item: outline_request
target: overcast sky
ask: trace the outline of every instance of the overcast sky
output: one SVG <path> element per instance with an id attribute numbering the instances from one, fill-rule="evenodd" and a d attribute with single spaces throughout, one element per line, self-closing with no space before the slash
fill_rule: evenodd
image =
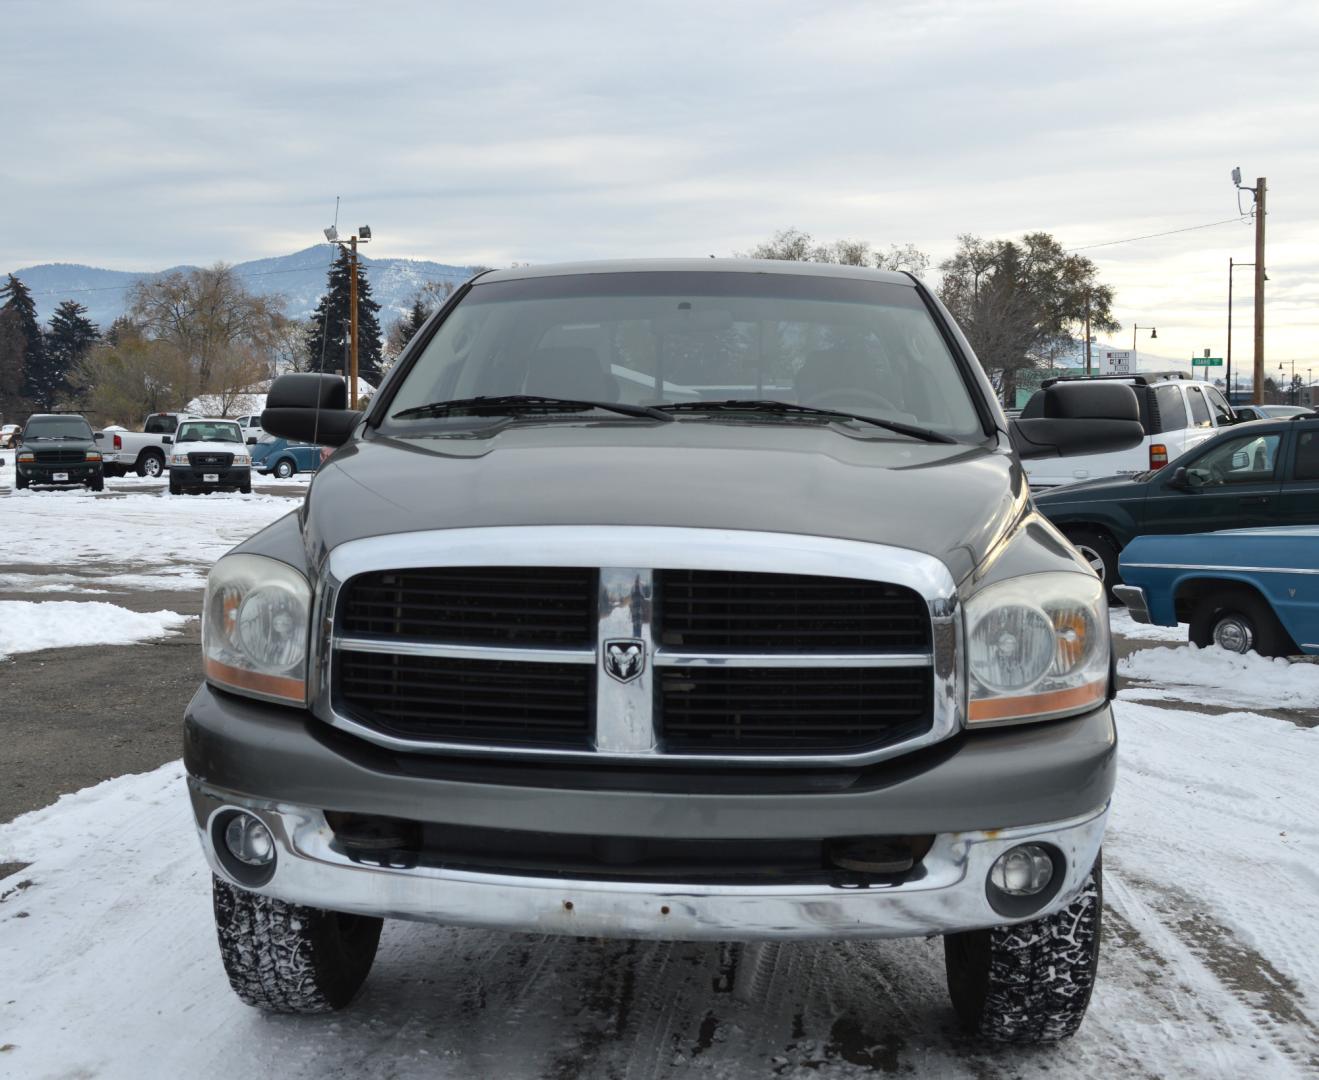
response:
<path id="1" fill-rule="evenodd" d="M 342 194 L 341 226 L 372 225 L 371 254 L 424 257 L 457 264 L 631 256 L 735 254 L 789 225 L 828 239 L 912 242 L 940 261 L 963 232 L 998 238 L 1045 229 L 1073 248 L 1234 218 L 1230 168 L 1269 179 L 1268 361 L 1319 361 L 1319 3 L 1113 3 L 1078 5 L 994 2 L 738 3 L 288 3 L 188 5 L 107 0 L 5 0 L 0 9 L 5 45 L 0 71 L 0 271 L 54 260 L 133 270 L 284 254 L 316 242 Z M 1087 251 L 1116 290 L 1121 322 L 1158 325 L 1160 354 L 1224 349 L 1228 257 L 1253 258 L 1252 227 L 1232 224 Z M 1235 356 L 1250 357 L 1250 271 L 1238 274 Z"/>

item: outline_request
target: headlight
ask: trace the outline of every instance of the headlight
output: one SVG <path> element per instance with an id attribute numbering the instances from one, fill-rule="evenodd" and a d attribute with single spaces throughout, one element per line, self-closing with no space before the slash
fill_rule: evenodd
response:
<path id="1" fill-rule="evenodd" d="M 90 450 L 85 453 L 85 460 L 88 462 L 97 462 L 102 460 L 102 454 L 98 451 Z"/>
<path id="2" fill-rule="evenodd" d="M 303 576 L 287 565 L 262 556 L 236 554 L 219 559 L 208 576 L 203 611 L 202 641 L 205 675 L 215 686 L 282 703 L 305 704 L 311 590 Z"/>
<path id="3" fill-rule="evenodd" d="M 991 585 L 966 603 L 970 689 L 968 723 L 977 724 L 1053 717 L 1079 712 L 1102 703 L 1107 697 L 1110 645 L 1106 603 L 1102 583 L 1086 574 L 1061 572 L 1030 575 Z"/>
<path id="4" fill-rule="evenodd" d="M 184 466 L 188 466 L 190 462 L 188 457 L 185 453 L 181 455 L 172 455 L 169 462 L 173 465 Z"/>
<path id="5" fill-rule="evenodd" d="M 245 454 L 234 454 L 232 460 L 232 464 L 235 466 L 246 466 L 250 465 L 250 458 Z"/>
<path id="6" fill-rule="evenodd" d="M 16 456 L 16 461 L 22 463 L 35 463 L 35 456 L 34 452 L 21 451 Z"/>

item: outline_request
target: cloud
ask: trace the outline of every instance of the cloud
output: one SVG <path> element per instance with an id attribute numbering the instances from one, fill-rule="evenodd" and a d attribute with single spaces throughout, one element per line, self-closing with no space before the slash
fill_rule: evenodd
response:
<path id="1" fill-rule="evenodd" d="M 377 253 L 422 255 L 456 263 L 745 251 L 776 229 L 795 224 L 820 236 L 915 243 L 940 259 L 964 232 L 995 236 L 1048 229 L 1070 247 L 1231 217 L 1236 199 L 1226 176 L 1233 165 L 1271 178 L 1271 259 L 1287 259 L 1287 314 L 1271 335 L 1271 349 L 1309 351 L 1315 328 L 1304 301 L 1319 272 L 1311 240 L 1319 227 L 1319 84 L 1312 61 L 1319 9 L 1286 3 L 1052 5 L 968 2 L 567 4 L 284 4 L 46 3 L 23 0 L 6 7 L 7 55 L 0 81 L 11 148 L 0 166 L 7 208 L 0 269 L 57 260 L 133 269 L 277 254 L 316 240 L 340 193 L 345 220 L 372 223 Z M 1090 252 L 1118 291 L 1118 316 L 1128 323 L 1155 315 L 1171 354 L 1221 341 L 1227 254 L 1252 257 L 1248 230 L 1230 227 Z"/>

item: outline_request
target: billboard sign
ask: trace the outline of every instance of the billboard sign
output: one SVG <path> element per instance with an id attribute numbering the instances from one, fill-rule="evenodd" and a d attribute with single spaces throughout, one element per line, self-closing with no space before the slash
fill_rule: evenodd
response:
<path id="1" fill-rule="evenodd" d="M 1128 350 L 1106 350 L 1101 354 L 1099 374 L 1104 375 L 1134 375 L 1133 351 Z"/>

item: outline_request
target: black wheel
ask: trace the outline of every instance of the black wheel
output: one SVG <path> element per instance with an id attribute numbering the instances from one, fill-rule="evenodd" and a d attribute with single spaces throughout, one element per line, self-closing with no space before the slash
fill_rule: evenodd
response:
<path id="1" fill-rule="evenodd" d="M 27 489 L 29 486 L 29 482 L 27 478 L 21 475 L 16 473 L 15 478 L 15 489 Z"/>
<path id="2" fill-rule="evenodd" d="M 91 480 L 88 484 L 90 489 L 95 492 L 99 492 L 104 490 L 104 481 L 103 477 L 99 476 Z"/>
<path id="3" fill-rule="evenodd" d="M 1074 1035 L 1084 1017 L 1096 979 L 1102 919 L 1102 865 L 1098 859 L 1078 896 L 1056 914 L 1018 925 L 946 935 L 944 939 L 947 980 L 952 1003 L 961 1023 L 969 1031 L 992 1042 L 1025 1044 L 1056 1041 Z"/>
<path id="4" fill-rule="evenodd" d="M 1118 567 L 1118 550 L 1111 540 L 1103 534 L 1092 529 L 1065 529 L 1064 533 L 1094 570 L 1111 595 L 1112 586 L 1121 583 Z"/>
<path id="5" fill-rule="evenodd" d="M 349 1003 L 365 981 L 375 956 L 383 922 L 381 918 L 349 915 L 289 903 L 236 888 L 217 878 L 213 878 L 214 913 L 221 956 L 231 987 L 242 1001 L 256 1008 L 278 1013 L 315 1014 L 341 1009 Z"/>
<path id="6" fill-rule="evenodd" d="M 244 494 L 251 494 L 252 490 L 251 480 L 250 480 L 239 486 L 238 491 Z"/>
<path id="7" fill-rule="evenodd" d="M 154 451 L 150 451 L 143 454 L 139 459 L 137 466 L 138 475 L 151 478 L 158 478 L 165 472 L 165 461 L 163 455 Z"/>
<path id="8" fill-rule="evenodd" d="M 293 462 L 286 458 L 280 460 L 276 465 L 274 469 L 274 473 L 277 478 L 286 479 L 292 476 L 296 470 Z"/>
<path id="9" fill-rule="evenodd" d="M 178 495 L 184 493 L 181 485 L 172 475 L 169 480 L 169 493 L 172 495 Z"/>
<path id="10" fill-rule="evenodd" d="M 1267 602 L 1256 593 L 1246 589 L 1227 589 L 1200 599 L 1193 608 L 1189 624 L 1189 640 L 1201 648 L 1215 644 L 1229 651 L 1242 654 L 1252 651 L 1268 657 L 1292 656 L 1299 651 Z"/>

